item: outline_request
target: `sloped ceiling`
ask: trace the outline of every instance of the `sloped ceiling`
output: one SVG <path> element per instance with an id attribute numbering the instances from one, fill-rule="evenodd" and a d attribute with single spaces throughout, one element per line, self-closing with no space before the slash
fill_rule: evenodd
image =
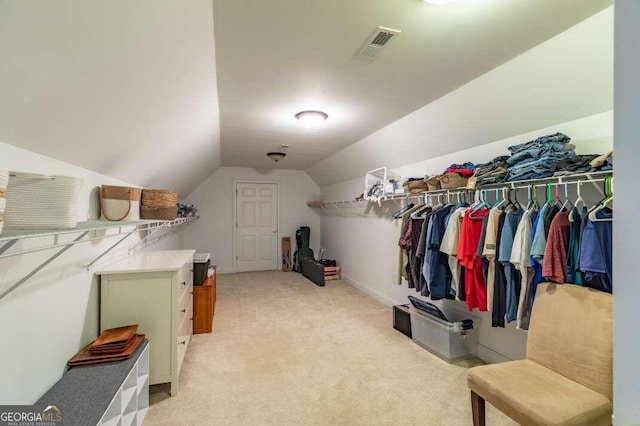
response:
<path id="1" fill-rule="evenodd" d="M 320 187 L 364 176 L 366 171 L 383 166 L 394 168 L 433 158 L 603 112 L 613 110 L 613 35 L 614 35 L 612 6 L 446 95 L 345 148 L 310 167 L 307 171 Z M 485 162 L 489 158 L 459 158 L 456 162 Z M 441 173 L 443 170 L 423 170 L 425 174 Z M 565 131 L 562 127 L 554 131 Z"/>
<path id="2" fill-rule="evenodd" d="M 125 0 L 91 1 L 80 0 L 26 1 L 0 0 L 0 141 L 17 146 L 142 186 L 177 189 L 184 197 L 220 165 L 219 113 L 217 95 L 212 0 Z"/>
<path id="3" fill-rule="evenodd" d="M 611 5 L 612 0 L 463 0 L 438 7 L 419 0 L 276 0 L 262 1 L 240 0 L 214 0 L 218 81 L 221 111 L 222 165 L 305 169 L 463 85 Z M 402 30 L 374 61 L 359 60 L 354 56 L 377 25 Z M 311 131 L 300 127 L 294 118 L 294 113 L 307 109 L 321 109 L 330 115 L 323 128 Z M 286 158 L 276 164 L 264 156 L 268 151 L 278 149 L 282 143 L 292 145 Z"/>

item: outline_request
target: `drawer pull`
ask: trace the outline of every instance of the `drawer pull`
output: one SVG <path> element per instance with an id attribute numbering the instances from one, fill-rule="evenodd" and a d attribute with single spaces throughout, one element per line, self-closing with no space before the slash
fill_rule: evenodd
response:
<path id="1" fill-rule="evenodd" d="M 186 345 L 186 340 L 185 342 L 184 340 L 179 343 L 185 345 Z"/>
<path id="2" fill-rule="evenodd" d="M 186 281 L 185 281 L 181 283 L 182 286 L 186 286 Z"/>
<path id="3" fill-rule="evenodd" d="M 182 309 L 181 311 L 182 313 L 186 313 L 186 309 Z"/>

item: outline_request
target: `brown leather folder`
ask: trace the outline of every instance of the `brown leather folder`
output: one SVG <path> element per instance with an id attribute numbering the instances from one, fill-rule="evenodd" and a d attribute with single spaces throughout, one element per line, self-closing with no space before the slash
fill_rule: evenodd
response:
<path id="1" fill-rule="evenodd" d="M 145 335 L 135 335 L 129 344 L 124 350 L 113 354 L 92 354 L 88 351 L 92 344 L 89 344 L 68 361 L 68 365 L 72 367 L 83 365 L 90 365 L 125 360 L 130 358 L 141 342 L 145 340 Z"/>

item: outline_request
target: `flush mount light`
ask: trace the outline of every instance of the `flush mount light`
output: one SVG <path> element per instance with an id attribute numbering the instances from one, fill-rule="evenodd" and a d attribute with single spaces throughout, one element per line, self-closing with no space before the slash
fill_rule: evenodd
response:
<path id="1" fill-rule="evenodd" d="M 276 162 L 277 162 L 283 159 L 286 155 L 285 153 L 281 152 L 271 152 L 267 153 L 267 155 L 270 159 Z"/>
<path id="2" fill-rule="evenodd" d="M 446 4 L 454 2 L 458 0 L 423 0 L 426 2 L 431 4 L 438 5 Z"/>
<path id="3" fill-rule="evenodd" d="M 308 110 L 310 111 L 304 111 L 298 112 L 295 116 L 302 125 L 311 129 L 319 127 L 328 117 L 326 113 L 319 111 Z"/>

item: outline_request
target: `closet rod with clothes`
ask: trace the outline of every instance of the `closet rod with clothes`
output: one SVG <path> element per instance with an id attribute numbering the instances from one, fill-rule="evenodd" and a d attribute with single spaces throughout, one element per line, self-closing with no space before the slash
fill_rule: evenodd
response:
<path id="1" fill-rule="evenodd" d="M 493 327 L 504 327 L 506 322 L 516 322 L 517 327 L 526 330 L 534 301 L 537 285 L 545 281 L 582 285 L 612 293 L 612 244 L 611 240 L 613 212 L 612 176 L 596 179 L 503 186 L 503 191 L 492 189 L 479 189 L 474 192 L 474 200 L 458 199 L 455 205 L 450 198 L 428 194 L 416 194 L 420 199 L 414 206 L 392 217 L 402 219 L 398 270 L 411 287 L 424 296 L 433 299 L 454 299 L 465 302 L 470 310 L 491 311 Z M 602 184 L 602 197 L 599 201 L 585 202 L 582 186 L 586 183 Z M 526 205 L 518 199 L 517 189 L 527 189 Z M 546 187 L 546 194 L 540 194 L 535 190 Z M 575 184 L 575 196 L 567 189 Z M 489 200 L 489 195 L 495 191 L 495 200 Z M 545 196 L 544 201 L 539 200 L 540 195 Z"/>

